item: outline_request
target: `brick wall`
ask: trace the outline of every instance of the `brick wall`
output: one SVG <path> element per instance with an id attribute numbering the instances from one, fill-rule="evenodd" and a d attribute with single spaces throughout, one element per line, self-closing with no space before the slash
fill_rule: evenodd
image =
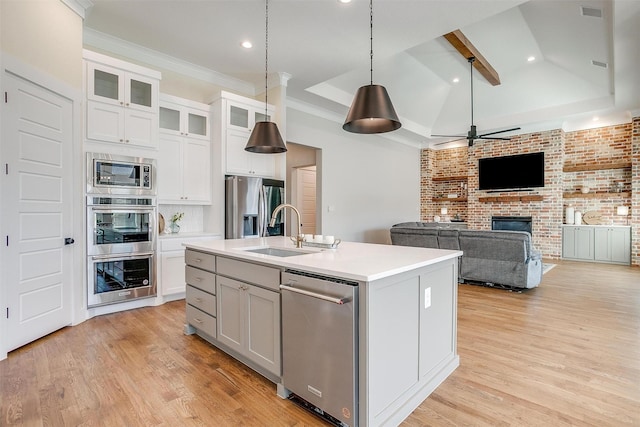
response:
<path id="1" fill-rule="evenodd" d="M 587 166 L 602 165 L 612 163 L 631 164 L 631 156 L 632 146 L 631 141 L 632 123 L 587 130 L 565 133 L 565 163 L 574 166 Z M 615 192 L 619 191 L 623 194 L 632 194 L 632 169 L 627 167 L 622 169 L 609 169 L 589 171 L 571 172 L 565 172 L 563 190 L 568 193 L 578 193 L 584 185 L 589 187 L 589 193 Z M 621 217 L 616 215 L 616 207 L 621 206 L 631 206 L 631 197 L 627 196 L 616 197 L 609 194 L 606 198 L 581 198 L 565 199 L 565 206 L 570 205 L 580 212 L 596 211 L 601 215 L 603 224 L 628 225 L 629 218 Z"/>
<path id="2" fill-rule="evenodd" d="M 631 139 L 632 153 L 632 191 L 631 210 L 630 215 L 632 227 L 632 261 L 633 265 L 640 265 L 640 117 L 633 118 Z"/>
<path id="3" fill-rule="evenodd" d="M 562 130 L 555 130 L 515 136 L 509 141 L 488 141 L 478 142 L 469 149 L 468 165 L 469 169 L 469 193 L 468 222 L 471 229 L 491 229 L 491 216 L 532 216 L 533 245 L 542 252 L 546 258 L 559 258 L 561 251 L 561 226 L 563 213 L 562 198 L 563 134 Z M 478 190 L 478 160 L 482 158 L 531 153 L 545 152 L 545 187 L 536 189 L 531 192 L 522 193 L 506 192 L 490 193 Z M 481 202 L 480 198 L 490 196 L 512 196 L 516 195 L 540 195 L 544 200 L 525 202 Z"/>
<path id="4" fill-rule="evenodd" d="M 463 147 L 446 150 L 423 149 L 422 192 L 421 220 L 432 221 L 434 215 L 439 215 L 441 207 L 447 207 L 450 217 L 458 213 L 473 229 L 491 229 L 491 216 L 531 216 L 533 220 L 533 238 L 535 247 L 542 251 L 544 258 L 560 259 L 562 243 L 562 224 L 564 220 L 564 210 L 569 205 L 582 212 L 597 211 L 605 224 L 640 224 L 640 118 L 634 118 L 633 123 L 565 133 L 561 129 L 520 135 L 508 141 L 478 141 L 471 148 Z M 478 190 L 478 158 L 530 153 L 545 151 L 545 187 L 524 193 L 515 192 L 493 193 Z M 461 176 L 467 175 L 467 202 L 433 202 L 432 198 L 452 192 L 464 193 L 459 181 L 443 182 L 433 182 L 431 177 Z M 589 171 L 563 172 L 564 165 L 583 166 L 612 163 L 632 164 L 631 167 Z M 510 196 L 521 194 L 542 196 L 543 200 L 523 202 L 518 201 L 480 202 L 481 197 Z M 640 265 L 640 226 L 633 228 L 632 241 L 633 265 Z M 563 196 L 579 192 L 583 185 L 590 186 L 590 192 L 621 192 L 621 196 L 612 195 L 572 198 Z M 630 206 L 630 216 L 626 218 L 615 215 L 617 206 Z"/>

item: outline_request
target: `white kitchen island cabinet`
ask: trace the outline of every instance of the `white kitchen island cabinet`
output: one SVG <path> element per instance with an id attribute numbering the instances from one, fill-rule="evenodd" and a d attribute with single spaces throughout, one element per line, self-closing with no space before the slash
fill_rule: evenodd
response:
<path id="1" fill-rule="evenodd" d="M 357 283 L 357 374 L 358 388 L 356 413 L 342 412 L 348 414 L 349 426 L 371 426 L 398 425 L 430 395 L 459 365 L 457 350 L 457 277 L 459 251 L 344 242 L 336 249 L 303 248 L 304 254 L 283 257 L 247 252 L 252 249 L 268 247 L 298 251 L 287 237 L 209 241 L 186 245 L 189 253 L 208 254 L 217 258 L 217 338 L 205 337 L 212 343 L 276 383 L 279 396 L 286 397 L 289 392 L 277 369 L 267 371 L 247 354 L 246 327 L 241 325 L 247 318 L 248 311 L 256 310 L 263 316 L 252 319 L 253 323 L 262 319 L 262 348 L 281 349 L 279 322 L 271 316 L 279 314 L 278 298 L 266 305 L 262 300 L 256 307 L 248 308 L 246 298 L 240 293 L 253 287 L 277 297 L 281 294 L 270 285 L 275 279 L 274 275 L 289 270 L 316 277 L 330 277 Z M 219 263 L 223 258 L 234 267 L 222 275 Z M 188 323 L 184 331 L 199 333 L 197 326 Z M 224 344 L 221 333 L 230 338 L 232 342 Z"/>

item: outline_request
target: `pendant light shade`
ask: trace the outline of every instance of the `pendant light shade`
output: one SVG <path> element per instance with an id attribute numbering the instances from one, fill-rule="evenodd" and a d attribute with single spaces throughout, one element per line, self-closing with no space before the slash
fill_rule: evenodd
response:
<path id="1" fill-rule="evenodd" d="M 371 134 L 389 132 L 400 128 L 401 124 L 385 87 L 380 85 L 373 85 L 373 15 L 372 0 L 370 0 L 370 68 L 371 84 L 359 88 L 353 101 L 342 129 L 350 132 L 364 134 Z"/>
<path id="2" fill-rule="evenodd" d="M 245 148 L 245 151 L 256 153 L 270 154 L 274 154 L 286 152 L 287 150 L 276 123 L 268 121 L 256 122 Z M 267 112 L 268 103 L 267 99 L 268 63 L 268 0 L 265 0 L 265 117 L 268 117 Z"/>
<path id="3" fill-rule="evenodd" d="M 342 129 L 353 133 L 370 134 L 389 132 L 400 128 L 401 124 L 389 97 L 387 90 L 384 86 L 371 84 L 359 88 L 353 101 Z"/>
<path id="4" fill-rule="evenodd" d="M 263 121 L 256 123 L 245 147 L 246 151 L 257 153 L 265 153 L 269 154 L 286 152 L 287 150 L 277 126 L 274 122 Z"/>

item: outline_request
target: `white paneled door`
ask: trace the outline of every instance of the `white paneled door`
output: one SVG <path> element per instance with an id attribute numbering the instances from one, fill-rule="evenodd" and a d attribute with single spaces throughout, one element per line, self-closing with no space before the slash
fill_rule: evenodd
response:
<path id="1" fill-rule="evenodd" d="M 3 285 L 6 289 L 8 325 L 6 340 L 7 352 L 70 324 L 72 320 L 71 293 L 72 247 L 65 245 L 65 238 L 71 236 L 72 226 L 71 162 L 72 158 L 72 101 L 6 72 L 3 77 L 6 96 L 3 120 L 2 157 L 2 207 Z"/>

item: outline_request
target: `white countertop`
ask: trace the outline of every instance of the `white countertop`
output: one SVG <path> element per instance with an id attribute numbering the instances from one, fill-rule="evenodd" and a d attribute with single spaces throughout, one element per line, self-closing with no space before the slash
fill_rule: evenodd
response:
<path id="1" fill-rule="evenodd" d="M 223 240 L 207 240 L 184 244 L 189 248 L 215 254 L 256 262 L 360 281 L 372 281 L 457 257 L 463 255 L 461 251 L 351 242 L 343 242 L 335 249 L 321 249 L 305 246 L 301 249 L 312 253 L 286 257 L 280 257 L 248 252 L 245 250 L 268 246 L 295 250 L 295 244 L 287 237 L 267 237 L 262 238 Z"/>

